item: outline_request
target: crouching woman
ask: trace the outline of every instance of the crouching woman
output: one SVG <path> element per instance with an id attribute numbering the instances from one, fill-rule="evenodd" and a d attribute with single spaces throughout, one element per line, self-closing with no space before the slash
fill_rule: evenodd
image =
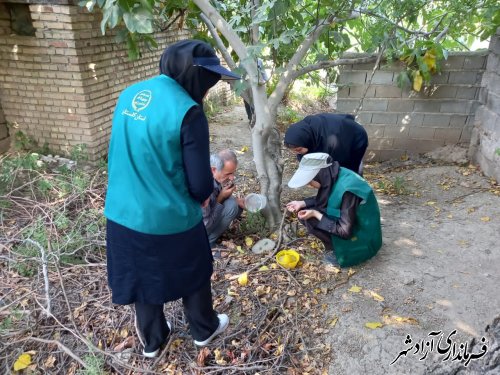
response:
<path id="1" fill-rule="evenodd" d="M 374 192 L 366 181 L 357 174 L 345 168 L 341 167 L 326 153 L 314 153 L 304 155 L 297 170 L 287 185 L 292 188 L 298 188 L 315 181 L 320 185 L 316 196 L 299 201 L 292 201 L 287 204 L 287 209 L 291 212 L 296 212 L 299 219 L 306 227 L 309 233 L 317 237 L 323 242 L 326 252 L 324 258 L 325 262 L 342 267 L 352 266 L 368 260 L 376 254 L 382 245 L 382 236 L 379 207 Z"/>

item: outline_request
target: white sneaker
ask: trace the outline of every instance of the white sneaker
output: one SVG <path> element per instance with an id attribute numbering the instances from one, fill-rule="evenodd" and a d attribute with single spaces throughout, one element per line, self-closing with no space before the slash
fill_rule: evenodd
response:
<path id="1" fill-rule="evenodd" d="M 156 358 L 158 355 L 160 351 L 160 348 L 158 348 L 158 349 L 152 352 L 147 352 L 143 350 L 142 354 L 143 354 L 144 357 L 149 358 Z"/>
<path id="2" fill-rule="evenodd" d="M 160 348 L 159 348 L 152 352 L 150 352 L 142 351 L 143 356 L 149 358 L 153 358 L 157 357 L 160 351 Z M 168 325 L 170 331 L 168 337 L 167 335 L 167 339 L 171 334 L 172 332 L 171 323 L 167 321 L 167 325 Z M 138 329 L 137 332 L 139 332 Z"/>
<path id="3" fill-rule="evenodd" d="M 229 324 L 229 317 L 225 314 L 218 314 L 219 325 L 215 332 L 205 340 L 201 341 L 194 340 L 195 345 L 200 346 L 205 346 L 209 344 L 216 336 L 225 331 Z"/>

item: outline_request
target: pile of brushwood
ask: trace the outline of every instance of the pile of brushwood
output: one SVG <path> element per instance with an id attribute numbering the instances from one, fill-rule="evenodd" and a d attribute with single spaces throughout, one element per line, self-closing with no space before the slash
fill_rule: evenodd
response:
<path id="1" fill-rule="evenodd" d="M 103 208 L 107 177 L 105 164 L 90 166 L 44 162 L 38 154 L 30 153 L 4 155 L 0 161 L 0 369 L 1 373 L 60 374 L 137 374 L 144 373 L 181 374 L 249 373 L 326 374 L 331 356 L 326 336 L 335 326 L 338 317 L 327 316 L 326 295 L 347 282 L 354 271 L 343 271 L 321 264 L 321 245 L 301 230 L 290 231 L 297 219 L 285 213 L 280 227 L 266 234 L 261 227 L 252 234 L 250 218 L 245 216 L 231 228 L 221 244 L 224 250 L 221 258 L 215 261 L 212 282 L 215 309 L 230 316 L 230 325 L 227 331 L 205 348 L 196 348 L 190 336 L 180 300 L 165 305 L 166 316 L 173 325 L 173 334 L 157 359 L 144 358 L 134 328 L 132 307 L 112 305 L 107 284 L 105 249 L 105 223 Z M 293 248 L 301 254 L 301 260 L 295 269 L 286 269 L 277 264 L 274 255 L 283 248 Z M 265 236 L 275 241 L 275 247 L 267 253 L 256 255 L 251 251 L 252 245 Z M 249 178 L 239 183 L 256 183 Z"/>

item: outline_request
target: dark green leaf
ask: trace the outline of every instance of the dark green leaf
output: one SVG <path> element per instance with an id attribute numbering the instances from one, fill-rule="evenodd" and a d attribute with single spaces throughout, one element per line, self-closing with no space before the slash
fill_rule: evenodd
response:
<path id="1" fill-rule="evenodd" d="M 149 34 L 153 32 L 152 21 L 152 14 L 144 9 L 140 9 L 131 13 L 125 13 L 123 16 L 124 21 L 126 26 L 131 32 L 135 32 L 145 34 Z"/>
<path id="2" fill-rule="evenodd" d="M 118 31 L 116 35 L 115 40 L 118 43 L 122 43 L 126 41 L 127 41 L 128 36 L 129 32 L 128 29 L 124 28 L 119 30 Z"/>
<path id="3" fill-rule="evenodd" d="M 133 1 L 131 0 L 132 2 L 132 3 L 129 3 L 129 0 L 118 0 L 118 5 L 123 9 L 124 13 L 126 12 L 130 12 L 132 9 L 133 8 Z"/>
<path id="4" fill-rule="evenodd" d="M 401 88 L 401 89 L 405 89 L 411 86 L 412 84 L 408 73 L 409 72 L 403 71 L 399 73 L 397 77 L 397 86 Z"/>
<path id="5" fill-rule="evenodd" d="M 139 51 L 138 46 L 133 35 L 129 33 L 127 38 L 128 56 L 130 60 L 136 60 L 138 59 L 140 55 Z"/>

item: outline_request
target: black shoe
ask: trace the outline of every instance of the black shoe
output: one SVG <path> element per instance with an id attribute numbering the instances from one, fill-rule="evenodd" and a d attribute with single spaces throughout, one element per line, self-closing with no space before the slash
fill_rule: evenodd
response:
<path id="1" fill-rule="evenodd" d="M 339 268 L 341 267 L 336 257 L 333 253 L 334 252 L 329 252 L 325 254 L 323 258 L 323 262 L 334 266 Z"/>

